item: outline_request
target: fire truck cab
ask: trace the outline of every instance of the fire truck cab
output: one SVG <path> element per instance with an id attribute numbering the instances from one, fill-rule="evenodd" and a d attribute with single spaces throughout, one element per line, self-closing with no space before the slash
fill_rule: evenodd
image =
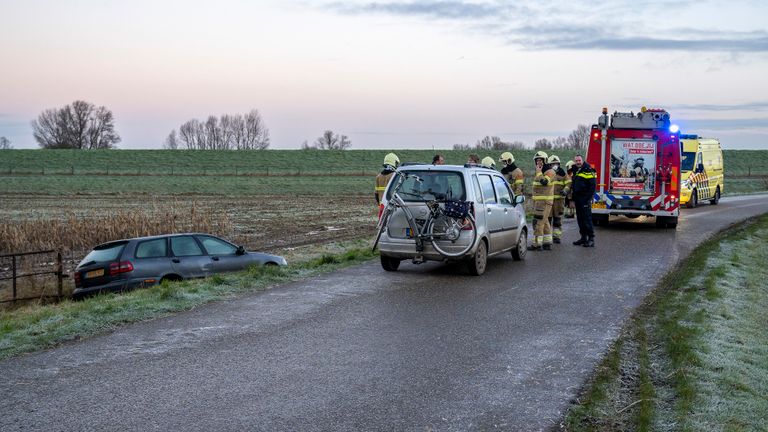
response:
<path id="1" fill-rule="evenodd" d="M 662 109 L 648 109 L 644 107 L 637 113 L 614 112 L 610 117 L 605 107 L 596 125 L 592 126 L 588 145 L 586 161 L 597 171 L 597 187 L 592 208 L 594 225 L 607 224 L 611 215 L 635 218 L 640 216 L 653 217 L 657 227 L 677 228 L 679 210 L 681 154 L 679 139 L 679 128 L 671 123 L 669 113 Z"/>

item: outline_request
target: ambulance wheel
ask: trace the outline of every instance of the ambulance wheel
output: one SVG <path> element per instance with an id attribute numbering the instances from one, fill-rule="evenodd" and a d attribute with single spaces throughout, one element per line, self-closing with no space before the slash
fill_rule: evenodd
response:
<path id="1" fill-rule="evenodd" d="M 687 204 L 687 208 L 696 208 L 698 205 L 698 193 L 697 189 L 693 189 L 691 194 L 691 198 L 689 200 Z"/>
<path id="2" fill-rule="evenodd" d="M 401 261 L 399 259 L 382 255 L 380 257 L 381 261 L 381 265 L 384 270 L 389 272 L 393 272 L 398 270 Z"/>
<path id="3" fill-rule="evenodd" d="M 710 204 L 712 205 L 716 205 L 718 204 L 721 197 L 720 189 L 719 186 L 716 189 L 716 190 L 715 194 L 712 200 L 710 200 Z"/>

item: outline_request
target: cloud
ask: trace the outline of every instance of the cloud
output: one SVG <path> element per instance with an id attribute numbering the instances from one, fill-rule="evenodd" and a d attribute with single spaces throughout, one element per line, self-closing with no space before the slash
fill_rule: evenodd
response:
<path id="1" fill-rule="evenodd" d="M 686 131 L 693 131 L 701 129 L 706 130 L 721 130 L 725 131 L 742 130 L 764 130 L 768 131 L 768 118 L 748 118 L 726 119 L 714 119 L 692 120 L 687 120 L 683 118 L 678 118 L 675 122 L 679 124 Z"/>
<path id="2" fill-rule="evenodd" d="M 645 35 L 657 33 L 658 14 L 669 10 L 668 2 L 643 2 L 641 10 L 634 14 L 626 12 L 638 7 L 638 2 L 614 2 L 603 8 L 588 8 L 568 2 L 543 6 L 538 2 L 517 2 L 513 5 L 499 0 L 484 3 L 455 0 L 427 0 L 416 2 L 373 2 L 355 3 L 335 2 L 324 6 L 339 14 L 358 15 L 383 15 L 446 20 L 465 24 L 468 30 L 484 32 L 526 50 L 640 50 L 706 52 L 768 52 L 768 32 L 763 30 L 749 31 L 732 31 L 683 27 L 665 28 L 663 34 L 675 37 L 649 37 Z M 676 6 L 676 10 L 683 11 L 697 2 L 682 2 Z M 573 26 L 574 22 L 585 23 Z"/>
<path id="3" fill-rule="evenodd" d="M 670 109 L 692 110 L 699 111 L 712 111 L 716 112 L 729 111 L 768 111 L 768 101 L 757 101 L 753 102 L 749 102 L 737 104 L 667 104 Z"/>

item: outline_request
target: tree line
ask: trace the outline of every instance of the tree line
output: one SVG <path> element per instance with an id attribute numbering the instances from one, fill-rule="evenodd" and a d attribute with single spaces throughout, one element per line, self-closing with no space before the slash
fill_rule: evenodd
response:
<path id="1" fill-rule="evenodd" d="M 40 148 L 55 149 L 115 149 L 121 140 L 115 126 L 115 118 L 111 110 L 82 100 L 78 100 L 63 107 L 44 110 L 32 123 L 33 135 Z M 265 122 L 258 110 L 253 109 L 245 114 L 224 114 L 220 116 L 210 115 L 204 120 L 190 119 L 171 131 L 162 144 L 163 149 L 210 150 L 264 150 L 270 147 L 270 134 Z M 541 138 L 534 142 L 533 149 L 550 150 L 580 150 L 586 148 L 590 130 L 587 125 L 578 125 L 567 137 Z M 471 144 L 454 144 L 452 149 L 466 151 L 512 151 L 528 148 L 522 141 L 503 141 L 499 136 L 486 136 Z M 310 145 L 306 139 L 300 147 L 304 150 L 348 150 L 352 144 L 348 136 L 327 130 Z M 5 137 L 0 137 L 0 149 L 13 149 L 12 143 Z"/>
<path id="2" fill-rule="evenodd" d="M 581 150 L 586 149 L 590 132 L 590 128 L 586 125 L 579 125 L 565 137 L 560 136 L 552 139 L 544 138 L 537 139 L 534 143 L 533 147 L 537 150 Z M 519 141 L 506 142 L 497 136 L 486 136 L 477 140 L 475 144 L 453 144 L 453 150 L 470 151 L 510 151 L 526 149 L 527 147 L 523 142 Z"/>

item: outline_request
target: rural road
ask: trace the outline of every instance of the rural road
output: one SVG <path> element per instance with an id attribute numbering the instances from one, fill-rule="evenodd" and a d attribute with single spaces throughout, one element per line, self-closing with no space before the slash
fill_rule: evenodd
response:
<path id="1" fill-rule="evenodd" d="M 299 431 L 392 430 L 545 430 L 554 428 L 629 315 L 665 272 L 710 235 L 736 222 L 768 212 L 768 195 L 726 198 L 718 205 L 684 211 L 678 230 L 660 230 L 640 220 L 613 223 L 597 230 L 597 249 L 570 246 L 577 226 L 567 219 L 565 243 L 551 252 L 530 253 L 526 262 L 513 262 L 509 255 L 491 260 L 486 275 L 476 278 L 453 266 L 432 263 L 420 266 L 404 263 L 396 274 L 386 273 L 374 262 L 158 320 L 127 326 L 113 333 L 43 352 L 0 362 L 0 430 L 174 430 L 197 431 L 230 430 Z"/>

